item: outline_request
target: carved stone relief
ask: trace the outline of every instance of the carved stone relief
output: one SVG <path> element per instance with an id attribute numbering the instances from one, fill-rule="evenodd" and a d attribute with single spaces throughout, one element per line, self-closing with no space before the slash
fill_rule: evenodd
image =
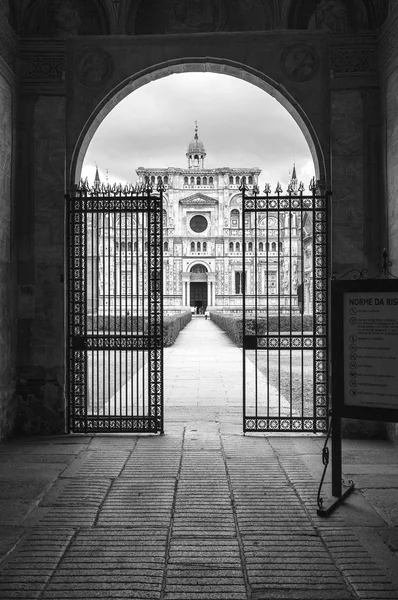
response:
<path id="1" fill-rule="evenodd" d="M 114 69 L 114 65 L 112 57 L 107 51 L 99 47 L 87 47 L 79 55 L 76 62 L 76 76 L 79 81 L 88 87 L 95 87 L 103 85 L 111 76 Z"/>
<path id="2" fill-rule="evenodd" d="M 81 24 L 81 21 L 78 12 L 68 0 L 58 0 L 54 6 L 54 29 L 53 31 L 54 37 L 59 37 L 64 38 L 76 35 L 78 34 L 78 29 Z"/>
<path id="3" fill-rule="evenodd" d="M 346 32 L 350 29 L 348 13 L 346 5 L 342 0 L 321 0 L 310 19 L 309 24 L 309 29 L 317 29 L 326 30 L 335 33 L 342 33 Z"/>
<path id="4" fill-rule="evenodd" d="M 93 0 L 34 0 L 25 10 L 21 30 L 24 37 L 42 37 L 65 38 L 77 35 L 95 35 L 107 33 L 109 30 L 109 26 L 99 4 Z"/>
<path id="5" fill-rule="evenodd" d="M 350 49 L 332 49 L 330 56 L 330 62 L 331 70 L 335 73 L 345 73 L 362 72 L 375 71 L 377 67 L 377 60 L 376 51 L 368 48 L 360 48 Z"/>
<path id="6" fill-rule="evenodd" d="M 305 43 L 296 43 L 288 46 L 281 55 L 281 68 L 284 74 L 291 80 L 297 82 L 302 82 L 307 81 L 313 78 L 319 70 L 320 60 L 318 52 L 312 45 Z"/>
<path id="7" fill-rule="evenodd" d="M 206 32 L 229 31 L 249 31 L 269 29 L 270 25 L 265 16 L 262 0 L 189 0 L 143 0 L 137 12 L 131 11 L 129 19 L 128 33 L 143 34 L 151 34 L 164 33 L 168 34 L 179 33 L 193 34 Z"/>

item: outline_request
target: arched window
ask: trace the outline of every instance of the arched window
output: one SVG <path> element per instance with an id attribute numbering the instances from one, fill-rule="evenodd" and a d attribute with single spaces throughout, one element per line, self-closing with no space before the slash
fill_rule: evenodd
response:
<path id="1" fill-rule="evenodd" d="M 271 247 L 274 252 L 276 251 L 276 242 L 272 242 L 272 247 Z"/>
<path id="2" fill-rule="evenodd" d="M 115 248 L 118 252 L 119 250 L 119 242 L 116 242 L 115 244 Z"/>
<path id="3" fill-rule="evenodd" d="M 145 183 L 149 183 L 150 181 L 149 177 L 147 174 L 145 177 Z"/>
<path id="4" fill-rule="evenodd" d="M 259 251 L 262 252 L 263 252 L 264 248 L 263 242 L 260 242 L 259 245 Z"/>
<path id="5" fill-rule="evenodd" d="M 167 214 L 166 210 L 163 210 L 163 227 L 167 227 Z"/>
<path id="6" fill-rule="evenodd" d="M 198 252 L 201 251 L 201 246 L 200 242 L 197 242 L 197 250 Z"/>
<path id="7" fill-rule="evenodd" d="M 235 183 L 238 184 L 240 183 L 240 178 L 237 176 L 235 179 Z"/>
<path id="8" fill-rule="evenodd" d="M 240 243 L 238 242 L 236 242 L 235 249 L 236 251 L 240 251 Z"/>
<path id="9" fill-rule="evenodd" d="M 250 176 L 249 175 L 248 180 L 249 185 L 252 185 L 253 183 L 253 178 L 254 177 Z"/>
<path id="10" fill-rule="evenodd" d="M 195 181 L 194 177 L 191 177 L 190 182 L 191 185 L 194 185 Z"/>
<path id="11" fill-rule="evenodd" d="M 151 176 L 151 183 L 154 184 L 155 182 L 155 176 Z"/>
<path id="12" fill-rule="evenodd" d="M 194 157 L 194 166 L 199 166 L 199 157 L 200 156 L 196 155 Z"/>
<path id="13" fill-rule="evenodd" d="M 188 185 L 188 178 L 186 175 L 184 178 L 184 185 Z"/>
<path id="14" fill-rule="evenodd" d="M 168 184 L 168 176 L 165 176 L 164 179 L 164 184 Z"/>
<path id="15" fill-rule="evenodd" d="M 246 184 L 246 178 L 244 175 L 242 178 L 242 184 Z"/>
<path id="16" fill-rule="evenodd" d="M 279 242 L 279 251 L 282 252 L 283 250 L 283 246 L 282 242 Z"/>
<path id="17" fill-rule="evenodd" d="M 121 245 L 121 251 L 124 252 L 125 250 L 125 242 L 122 242 Z"/>
<path id="18" fill-rule="evenodd" d="M 230 242 L 229 245 L 229 250 L 232 252 L 234 250 L 234 246 L 233 242 Z"/>
<path id="19" fill-rule="evenodd" d="M 127 248 L 130 253 L 132 249 L 132 244 L 130 240 L 127 244 Z"/>
<path id="20" fill-rule="evenodd" d="M 190 272 L 195 273 L 207 273 L 207 269 L 204 265 L 196 264 L 198 265 L 194 265 L 190 270 Z"/>
<path id="21" fill-rule="evenodd" d="M 266 252 L 269 252 L 270 245 L 268 241 L 266 244 Z"/>
<path id="22" fill-rule="evenodd" d="M 168 242 L 166 240 L 164 243 L 164 251 L 167 252 L 168 252 L 169 248 Z"/>
<path id="23" fill-rule="evenodd" d="M 190 247 L 192 252 L 195 251 L 195 243 L 193 242 L 192 241 Z"/>
<path id="24" fill-rule="evenodd" d="M 207 185 L 207 177 L 203 177 L 203 185 Z"/>
<path id="25" fill-rule="evenodd" d="M 199 177 L 197 177 L 196 182 L 197 185 L 201 185 L 201 178 Z"/>
<path id="26" fill-rule="evenodd" d="M 213 185 L 213 177 L 209 177 L 209 184 L 212 185 Z"/>
<path id="27" fill-rule="evenodd" d="M 230 217 L 230 226 L 233 228 L 239 228 L 239 212 L 237 209 L 233 209 L 231 212 Z"/>
<path id="28" fill-rule="evenodd" d="M 205 242 L 203 242 L 203 251 L 206 252 L 207 250 L 207 243 Z"/>
<path id="29" fill-rule="evenodd" d="M 157 179 L 158 184 L 161 183 L 162 183 L 162 177 L 160 176 L 158 176 Z"/>
<path id="30" fill-rule="evenodd" d="M 232 185 L 233 185 L 234 181 L 233 177 L 231 175 L 229 178 L 229 184 Z"/>
<path id="31" fill-rule="evenodd" d="M 138 248 L 138 243 L 136 242 L 134 242 L 134 251 L 137 252 Z"/>
<path id="32" fill-rule="evenodd" d="M 254 243 L 250 242 L 248 244 L 248 250 L 249 252 L 253 251 L 253 244 Z"/>

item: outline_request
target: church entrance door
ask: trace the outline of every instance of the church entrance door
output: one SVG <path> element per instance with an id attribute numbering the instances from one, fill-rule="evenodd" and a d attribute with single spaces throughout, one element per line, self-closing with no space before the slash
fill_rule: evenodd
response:
<path id="1" fill-rule="evenodd" d="M 202 314 L 206 310 L 207 306 L 207 292 L 208 294 L 207 286 L 208 286 L 207 282 L 200 282 L 190 281 L 190 306 L 195 308 L 195 312 L 198 314 Z"/>
<path id="2" fill-rule="evenodd" d="M 90 189 L 83 183 L 72 196 L 67 198 L 68 256 L 68 303 L 67 368 L 68 427 L 70 432 L 79 433 L 112 432 L 163 433 L 163 309 L 162 284 L 162 190 L 155 194 L 149 186 L 143 188 L 99 186 Z"/>
<path id="3" fill-rule="evenodd" d="M 264 197 L 243 188 L 243 271 L 244 275 L 243 296 L 243 377 L 244 431 L 326 432 L 328 421 L 328 268 L 329 263 L 328 222 L 329 193 L 321 193 L 313 181 L 309 195 L 305 195 L 303 185 L 283 196 L 279 185 L 273 196 L 267 184 Z"/>

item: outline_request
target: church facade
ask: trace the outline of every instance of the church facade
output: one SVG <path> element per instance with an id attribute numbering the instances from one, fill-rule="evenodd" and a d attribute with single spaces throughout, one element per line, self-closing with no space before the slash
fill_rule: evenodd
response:
<path id="1" fill-rule="evenodd" d="M 155 189 L 160 183 L 164 186 L 163 203 L 163 300 L 165 313 L 189 309 L 199 314 L 209 309 L 231 312 L 241 311 L 243 288 L 245 286 L 247 308 L 256 301 L 258 309 L 270 312 L 295 312 L 299 310 L 298 286 L 304 282 L 304 265 L 301 254 L 301 225 L 296 214 L 291 218 L 287 213 L 259 216 L 255 228 L 254 215 L 248 215 L 243 224 L 241 185 L 246 186 L 249 195 L 257 185 L 261 170 L 257 168 L 207 168 L 206 163 L 206 152 L 196 126 L 195 134 L 186 151 L 187 168 L 137 168 L 139 185 L 151 184 Z M 137 278 L 137 262 L 146 261 L 147 246 L 140 242 L 133 226 L 123 233 L 125 224 L 114 223 L 111 227 L 111 254 L 115 267 L 108 268 L 109 260 L 101 250 L 106 246 L 99 231 L 99 254 L 90 264 L 98 266 L 98 304 L 88 297 L 89 308 L 94 305 L 99 312 L 134 312 L 134 294 L 145 295 L 145 278 Z M 305 306 L 306 313 L 311 309 L 311 274 L 307 273 L 305 284 L 307 292 Z M 299 188 L 294 166 L 290 184 L 293 194 Z M 245 249 L 245 271 L 242 263 Z M 245 226 L 245 241 L 242 233 Z M 93 240 L 98 236 L 93 232 Z"/>

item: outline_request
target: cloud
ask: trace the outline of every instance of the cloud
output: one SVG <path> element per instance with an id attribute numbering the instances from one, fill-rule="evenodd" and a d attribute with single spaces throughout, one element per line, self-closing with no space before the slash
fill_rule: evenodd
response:
<path id="1" fill-rule="evenodd" d="M 136 90 L 117 105 L 100 125 L 91 142 L 85 157 L 82 175 L 92 180 L 97 162 L 102 179 L 107 168 L 110 181 L 136 182 L 135 169 L 139 167 L 187 167 L 185 152 L 194 134 L 194 121 L 198 120 L 199 136 L 205 146 L 207 154 L 205 165 L 211 168 L 226 166 L 247 168 L 258 167 L 263 171 L 259 182 L 269 181 L 273 184 L 280 180 L 286 183 L 295 160 L 298 177 L 307 183 L 314 173 L 313 163 L 309 149 L 301 130 L 292 117 L 275 99 L 256 86 L 234 77 L 209 73 L 186 73 L 172 75 L 152 82 Z"/>

